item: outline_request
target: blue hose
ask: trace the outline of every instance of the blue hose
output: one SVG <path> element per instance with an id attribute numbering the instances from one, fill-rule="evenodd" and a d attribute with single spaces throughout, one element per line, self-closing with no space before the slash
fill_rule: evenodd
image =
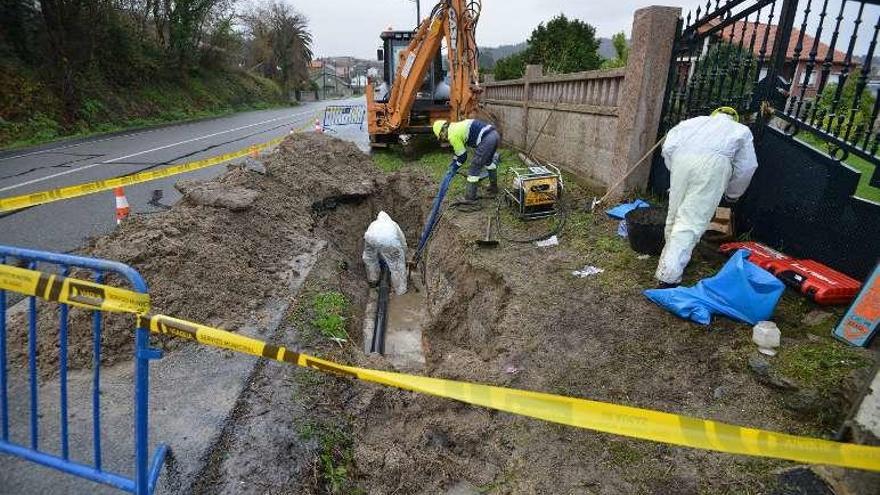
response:
<path id="1" fill-rule="evenodd" d="M 430 215 L 420 238 L 417 250 L 414 257 L 414 261 L 416 264 L 420 261 L 422 253 L 439 219 L 439 215 L 442 204 L 452 180 L 461 166 L 458 161 L 453 159 L 445 176 L 441 184 L 433 203 Z"/>

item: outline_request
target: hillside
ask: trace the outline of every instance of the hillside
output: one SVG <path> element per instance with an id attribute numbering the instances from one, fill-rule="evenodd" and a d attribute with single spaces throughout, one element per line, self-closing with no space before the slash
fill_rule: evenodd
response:
<path id="1" fill-rule="evenodd" d="M 57 93 L 38 73 L 20 67 L 16 70 L 0 70 L 0 149 L 40 143 L 62 138 L 218 115 L 244 110 L 264 108 L 284 104 L 279 86 L 271 80 L 242 71 L 220 70 L 203 70 L 194 72 L 185 78 L 160 78 L 133 87 L 116 85 L 103 80 L 93 81 L 81 86 L 82 100 L 73 120 L 66 121 L 63 114 L 63 105 Z"/>
<path id="2" fill-rule="evenodd" d="M 526 42 L 514 44 L 502 45 L 495 47 L 480 47 L 480 53 L 481 65 L 484 67 L 492 68 L 497 60 L 524 51 L 528 46 Z M 599 55 L 604 59 L 613 59 L 616 55 L 611 38 L 602 37 L 598 39 L 600 43 L 598 51 Z"/>
<path id="3" fill-rule="evenodd" d="M 307 84 L 312 39 L 306 18 L 286 3 L 254 5 L 214 0 L 195 2 L 156 2 L 146 9 L 139 3 L 84 0 L 73 2 L 36 2 L 25 0 L 5 1 L 0 21 L 0 147 L 24 146 L 66 137 L 221 114 L 239 110 L 286 104 L 288 95 Z"/>

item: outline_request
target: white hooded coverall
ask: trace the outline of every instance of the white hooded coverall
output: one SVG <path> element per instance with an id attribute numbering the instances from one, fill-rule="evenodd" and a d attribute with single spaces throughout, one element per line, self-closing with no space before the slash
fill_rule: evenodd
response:
<path id="1" fill-rule="evenodd" d="M 391 284 L 397 295 L 404 295 L 407 290 L 407 278 L 406 255 L 407 245 L 405 237 L 398 224 L 391 219 L 384 211 L 380 211 L 376 220 L 370 224 L 364 236 L 365 244 L 362 258 L 366 267 L 368 281 L 372 283 L 378 282 L 381 273 L 380 258 L 385 262 L 389 269 Z"/>
<path id="2" fill-rule="evenodd" d="M 665 245 L 662 251 L 655 276 L 659 281 L 670 284 L 678 284 L 695 246 L 707 228 L 723 195 L 730 201 L 735 201 L 745 192 L 758 165 L 753 144 L 753 137 L 748 127 L 738 123 L 729 116 L 720 113 L 713 116 L 702 116 L 682 121 L 668 132 L 662 148 L 662 155 L 671 175 L 668 212 L 665 229 Z"/>

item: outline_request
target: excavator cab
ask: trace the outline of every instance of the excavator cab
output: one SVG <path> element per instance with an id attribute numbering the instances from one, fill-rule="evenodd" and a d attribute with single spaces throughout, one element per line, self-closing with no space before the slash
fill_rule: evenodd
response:
<path id="1" fill-rule="evenodd" d="M 411 134 L 431 134 L 431 123 L 437 120 L 459 120 L 473 115 L 477 108 L 477 97 L 480 92 L 477 61 L 478 55 L 475 33 L 480 11 L 481 0 L 439 0 L 429 16 L 423 19 L 415 31 L 386 31 L 381 34 L 382 48 L 378 51 L 383 64 L 383 81 L 369 80 L 366 93 L 367 123 L 371 146 L 387 146 L 399 139 L 405 143 Z"/>
<path id="2" fill-rule="evenodd" d="M 444 68 L 444 60 L 439 50 L 426 73 L 424 80 L 419 90 L 416 94 L 410 115 L 408 133 L 430 133 L 430 123 L 438 118 L 447 118 L 449 110 L 449 99 L 450 87 L 446 79 L 446 72 Z M 383 82 L 375 87 L 374 98 L 376 102 L 387 103 L 391 93 L 400 60 L 400 54 L 410 45 L 415 33 L 411 31 L 383 31 L 380 36 L 382 43 L 382 48 L 377 51 L 378 59 L 383 62 Z M 373 145 L 382 145 L 382 141 L 393 142 L 396 136 L 392 135 L 379 135 Z"/>

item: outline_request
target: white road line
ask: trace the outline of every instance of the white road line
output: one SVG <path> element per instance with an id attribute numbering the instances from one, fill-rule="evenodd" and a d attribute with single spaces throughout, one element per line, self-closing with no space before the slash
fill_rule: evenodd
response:
<path id="1" fill-rule="evenodd" d="M 0 161 L 12 160 L 40 154 L 48 154 L 55 153 L 61 150 L 77 147 L 85 145 L 99 143 L 121 138 L 164 131 L 174 127 L 178 128 L 183 127 L 198 125 L 204 122 L 189 121 L 189 122 L 171 123 L 167 125 L 163 125 L 153 129 L 145 129 L 135 130 L 131 132 L 98 139 L 87 140 L 80 142 L 69 144 L 61 144 L 55 147 L 46 149 L 23 153 L 18 155 L 4 157 L 0 157 Z M 214 120 L 237 117 L 233 114 L 228 116 L 220 117 Z"/>
<path id="2" fill-rule="evenodd" d="M 252 127 L 274 122 L 279 120 L 292 119 L 300 116 L 315 113 L 311 111 L 308 111 L 272 119 L 206 135 L 170 144 L 150 149 L 104 161 L 86 165 L 76 168 L 23 182 L 0 188 L 0 192 L 6 191 L 30 185 L 70 174 L 80 172 L 98 166 L 108 164 L 141 155 L 185 144 Z"/>

